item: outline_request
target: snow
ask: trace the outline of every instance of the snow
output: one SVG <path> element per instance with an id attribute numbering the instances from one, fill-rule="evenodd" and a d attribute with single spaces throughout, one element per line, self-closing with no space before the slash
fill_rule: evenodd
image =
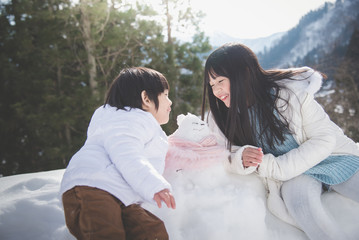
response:
<path id="1" fill-rule="evenodd" d="M 164 207 L 160 209 L 153 205 L 145 204 L 144 206 L 163 219 L 170 235 L 171 240 L 195 240 L 246 239 L 257 240 L 293 239 L 298 240 L 307 239 L 304 233 L 298 229 L 281 221 L 269 213 L 266 207 L 265 190 L 261 180 L 254 175 L 243 176 L 228 174 L 218 165 L 214 165 L 205 169 L 199 170 L 193 170 L 165 172 L 165 175 L 172 184 L 177 206 L 175 210 Z M 50 171 L 17 175 L 0 178 L 0 239 L 5 240 L 35 239 L 40 240 L 74 240 L 65 225 L 64 217 L 58 194 L 59 186 L 64 169 Z M 341 196 L 334 192 L 325 192 L 322 199 L 327 210 L 337 219 L 340 226 L 354 237 L 359 234 L 357 227 L 359 212 L 359 203 Z"/>

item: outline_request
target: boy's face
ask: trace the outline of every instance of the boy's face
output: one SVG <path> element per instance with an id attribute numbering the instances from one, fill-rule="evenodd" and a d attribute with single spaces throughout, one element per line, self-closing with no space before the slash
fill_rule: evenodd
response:
<path id="1" fill-rule="evenodd" d="M 156 110 L 154 102 L 152 100 L 148 108 L 146 111 L 150 112 L 155 118 L 159 123 L 160 125 L 165 124 L 169 121 L 169 116 L 171 109 L 172 102 L 169 98 L 168 96 L 169 92 L 168 90 L 165 90 L 163 93 L 159 94 L 158 98 L 159 104 L 158 110 Z"/>

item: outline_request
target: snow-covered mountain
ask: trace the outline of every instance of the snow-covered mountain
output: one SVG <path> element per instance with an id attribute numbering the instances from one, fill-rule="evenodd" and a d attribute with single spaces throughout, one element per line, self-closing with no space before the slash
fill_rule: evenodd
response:
<path id="1" fill-rule="evenodd" d="M 286 32 L 281 32 L 273 34 L 269 36 L 260 38 L 252 39 L 247 39 L 237 38 L 230 36 L 227 34 L 220 32 L 215 32 L 209 36 L 211 45 L 215 47 L 218 47 L 226 43 L 233 42 L 239 42 L 244 44 L 249 47 L 257 54 L 261 52 L 266 51 L 278 43 L 281 38 Z"/>
<path id="2" fill-rule="evenodd" d="M 315 11 L 310 11 L 307 15 L 303 16 L 298 25 L 283 35 L 281 39 L 268 51 L 259 55 L 259 60 L 264 68 L 294 66 L 303 64 L 303 60 L 308 56 L 312 58 L 319 58 L 330 53 L 339 46 L 344 46 L 348 45 L 351 36 L 355 28 L 359 27 L 359 0 L 338 0 L 334 3 L 326 3 Z"/>

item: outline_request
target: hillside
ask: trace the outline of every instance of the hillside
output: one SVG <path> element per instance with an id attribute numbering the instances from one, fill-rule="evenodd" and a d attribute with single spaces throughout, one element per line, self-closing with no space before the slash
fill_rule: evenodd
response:
<path id="1" fill-rule="evenodd" d="M 265 68 L 297 66 L 302 65 L 308 62 L 316 62 L 322 60 L 320 59 L 334 51 L 340 51 L 343 56 L 349 43 L 352 34 L 359 23 L 358 13 L 359 13 L 359 0 L 338 0 L 334 3 L 325 3 L 322 7 L 310 12 L 302 17 L 298 25 L 289 31 L 271 48 L 266 52 L 259 54 L 260 63 Z"/>

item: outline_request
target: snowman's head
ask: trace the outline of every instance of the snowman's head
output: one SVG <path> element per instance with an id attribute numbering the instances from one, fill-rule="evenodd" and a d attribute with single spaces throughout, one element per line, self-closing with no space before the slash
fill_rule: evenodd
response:
<path id="1" fill-rule="evenodd" d="M 172 134 L 177 137 L 183 138 L 190 141 L 198 142 L 204 138 L 205 137 L 211 134 L 208 125 L 198 117 L 190 113 L 186 113 L 188 114 L 186 115 L 181 114 L 177 116 L 177 119 L 178 129 Z"/>

